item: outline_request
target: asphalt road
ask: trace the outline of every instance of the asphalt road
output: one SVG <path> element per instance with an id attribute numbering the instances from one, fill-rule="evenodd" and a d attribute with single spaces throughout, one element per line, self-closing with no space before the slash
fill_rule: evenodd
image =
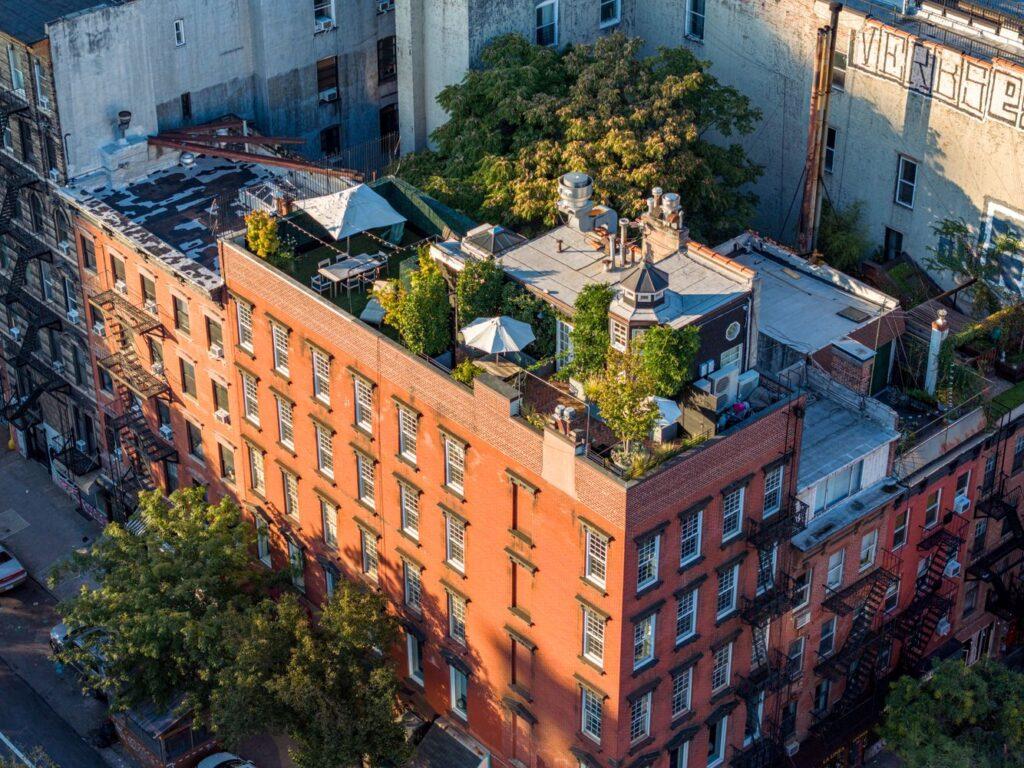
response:
<path id="1" fill-rule="evenodd" d="M 42 750 L 59 768 L 108 768 L 106 762 L 63 720 L 0 658 L 0 732 L 23 753 L 30 756 L 36 750 Z M 0 738 L 0 750 L 10 755 L 11 751 Z"/>

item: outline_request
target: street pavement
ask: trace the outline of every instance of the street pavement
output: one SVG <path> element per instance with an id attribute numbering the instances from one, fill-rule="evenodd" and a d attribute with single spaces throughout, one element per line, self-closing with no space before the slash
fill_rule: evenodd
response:
<path id="1" fill-rule="evenodd" d="M 99 525 L 76 512 L 74 502 L 52 483 L 44 467 L 13 452 L 0 449 L 0 541 L 27 567 L 32 577 L 18 588 L 0 595 L 0 732 L 26 754 L 41 747 L 60 768 L 122 768 L 127 765 L 116 748 L 97 750 L 88 743 L 92 732 L 107 720 L 106 708 L 101 702 L 83 695 L 72 674 L 57 672 L 48 645 L 49 630 L 60 621 L 56 608 L 58 598 L 68 596 L 78 589 L 82 579 L 64 581 L 51 590 L 44 585 L 51 568 L 78 548 L 90 545 L 101 532 Z M 11 751 L 0 738 L 0 750 Z"/>

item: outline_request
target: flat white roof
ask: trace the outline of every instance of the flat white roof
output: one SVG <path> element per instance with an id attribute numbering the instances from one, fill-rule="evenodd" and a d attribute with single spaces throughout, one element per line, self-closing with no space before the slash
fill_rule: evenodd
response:
<path id="1" fill-rule="evenodd" d="M 497 259 L 507 274 L 567 308 L 571 308 L 582 289 L 590 283 L 617 285 L 640 263 L 605 271 L 606 252 L 597 235 L 580 232 L 568 226 L 561 226 L 505 252 Z M 679 252 L 656 262 L 655 266 L 667 274 L 669 283 L 664 307 L 658 311 L 658 320 L 669 325 L 684 325 L 728 303 L 751 290 L 753 279 L 745 270 L 729 263 L 717 254 L 705 253 L 699 244 L 691 243 L 688 253 Z"/>

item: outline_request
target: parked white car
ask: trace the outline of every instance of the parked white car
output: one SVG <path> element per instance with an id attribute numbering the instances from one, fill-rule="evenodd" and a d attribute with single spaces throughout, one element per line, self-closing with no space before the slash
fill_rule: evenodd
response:
<path id="1" fill-rule="evenodd" d="M 26 580 L 28 576 L 27 571 L 15 557 L 7 550 L 2 546 L 0 546 L 0 593 L 10 590 L 17 586 Z"/>
<path id="2" fill-rule="evenodd" d="M 234 754 L 226 752 L 219 752 L 206 757 L 197 764 L 196 768 L 257 768 L 255 764 Z"/>

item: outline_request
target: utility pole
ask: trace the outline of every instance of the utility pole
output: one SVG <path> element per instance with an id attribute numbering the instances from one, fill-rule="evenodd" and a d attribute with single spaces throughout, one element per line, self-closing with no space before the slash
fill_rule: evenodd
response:
<path id="1" fill-rule="evenodd" d="M 819 28 L 817 34 L 815 64 L 810 106 L 810 115 L 806 158 L 805 162 L 803 195 L 797 241 L 799 252 L 806 256 L 812 254 L 816 248 L 821 211 L 822 181 L 829 111 L 832 88 L 833 64 L 840 13 L 843 5 L 834 1 L 830 6 L 830 25 Z"/>

